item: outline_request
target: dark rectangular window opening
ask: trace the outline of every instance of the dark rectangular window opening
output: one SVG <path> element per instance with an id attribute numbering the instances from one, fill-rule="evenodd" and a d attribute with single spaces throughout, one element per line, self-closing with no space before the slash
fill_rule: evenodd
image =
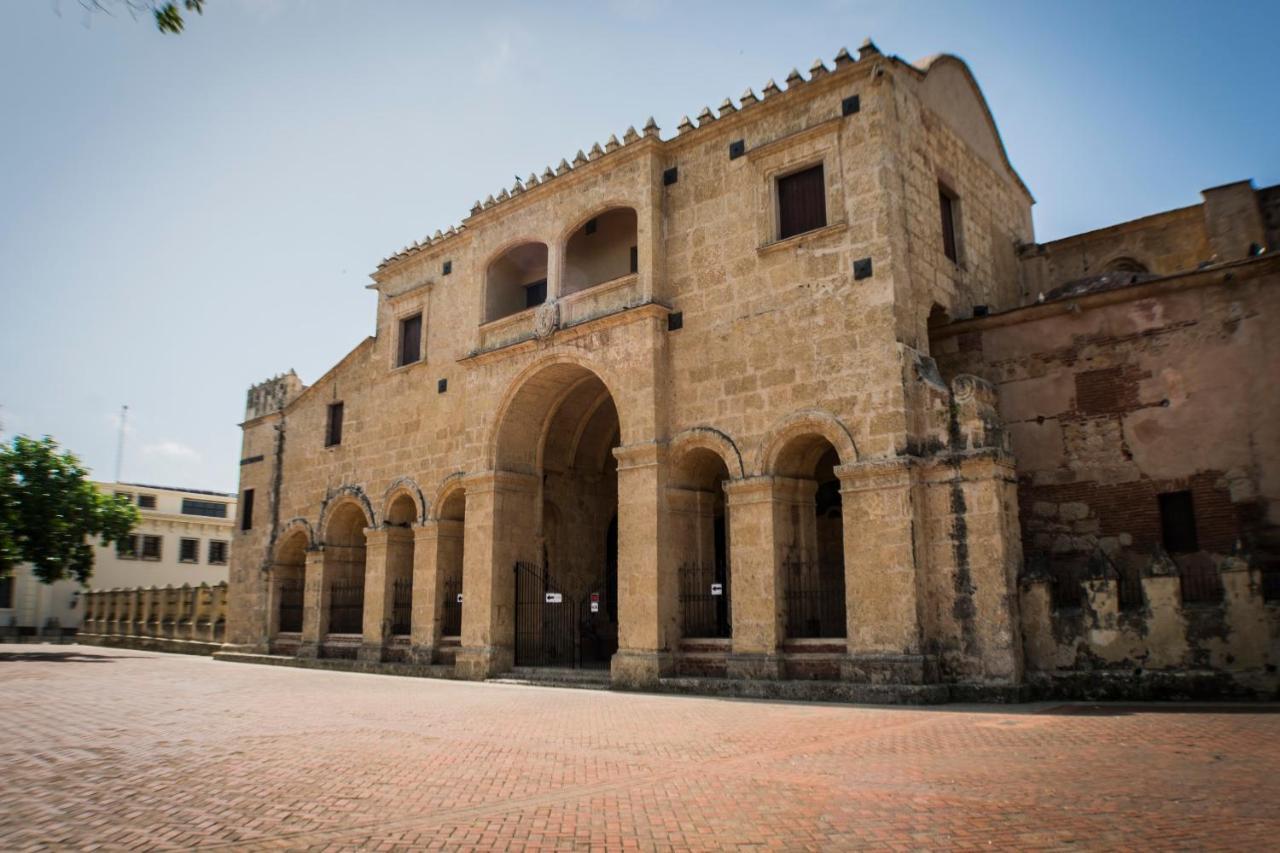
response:
<path id="1" fill-rule="evenodd" d="M 0 578 L 0 609 L 11 609 L 13 606 L 13 598 L 14 580 L 12 576 Z"/>
<path id="2" fill-rule="evenodd" d="M 824 169 L 821 163 L 812 167 L 779 179 L 777 183 L 779 222 L 779 239 L 784 239 L 826 226 Z"/>
<path id="3" fill-rule="evenodd" d="M 156 509 L 156 496 L 152 495 L 138 495 L 138 507 L 145 509 Z"/>
<path id="4" fill-rule="evenodd" d="M 638 273 L 638 247 L 633 245 L 630 249 L 630 273 Z"/>
<path id="5" fill-rule="evenodd" d="M 452 264 L 451 260 L 449 261 L 444 261 L 442 265 L 442 275 L 447 276 L 451 274 L 452 270 Z"/>
<path id="6" fill-rule="evenodd" d="M 683 316 L 682 312 L 673 312 L 668 315 L 668 331 L 676 331 L 683 328 Z"/>
<path id="7" fill-rule="evenodd" d="M 402 366 L 418 362 L 421 356 L 422 315 L 419 313 L 400 320 L 400 341 L 398 365 Z"/>
<path id="8" fill-rule="evenodd" d="M 944 253 L 946 257 L 954 263 L 958 263 L 958 246 L 956 236 L 956 216 L 957 198 L 955 194 L 946 188 L 942 183 L 938 185 L 941 216 L 941 229 Z"/>
<path id="9" fill-rule="evenodd" d="M 547 293 L 547 279 L 538 281 L 525 285 L 525 308 L 531 308 L 542 304 L 546 301 Z"/>
<path id="10" fill-rule="evenodd" d="M 227 514 L 227 503 L 188 498 L 183 498 L 181 510 L 182 514 L 218 518 L 225 518 Z"/>
<path id="11" fill-rule="evenodd" d="M 439 378 L 437 385 L 437 389 L 438 393 L 442 394 L 447 391 L 448 385 L 447 378 Z"/>
<path id="12" fill-rule="evenodd" d="M 143 535 L 142 538 L 142 544 L 141 557 L 145 560 L 160 560 L 162 555 L 162 536 Z"/>
<path id="13" fill-rule="evenodd" d="M 132 560 L 138 558 L 138 551 L 139 537 L 135 534 L 131 534 L 116 542 L 116 554 L 119 559 Z"/>
<path id="14" fill-rule="evenodd" d="M 327 447 L 339 445 L 342 440 L 342 435 L 344 404 L 339 402 L 329 404 L 325 445 Z"/>
<path id="15" fill-rule="evenodd" d="M 188 563 L 198 563 L 199 541 L 198 539 L 181 538 L 180 544 L 179 562 Z"/>
<path id="16" fill-rule="evenodd" d="M 253 525 L 254 499 L 254 489 L 245 489 L 240 505 L 241 520 L 240 527 L 241 531 L 248 531 L 252 529 Z"/>
<path id="17" fill-rule="evenodd" d="M 669 186 L 678 182 L 678 167 L 672 167 L 664 171 L 663 176 L 663 180 L 664 186 Z"/>
<path id="18" fill-rule="evenodd" d="M 208 550 L 208 563 L 212 565 L 224 565 L 227 561 L 227 542 L 219 540 L 210 540 Z"/>
<path id="19" fill-rule="evenodd" d="M 1196 553 L 1199 549 L 1192 495 L 1190 491 L 1178 491 L 1158 495 L 1163 547 L 1170 554 Z"/>

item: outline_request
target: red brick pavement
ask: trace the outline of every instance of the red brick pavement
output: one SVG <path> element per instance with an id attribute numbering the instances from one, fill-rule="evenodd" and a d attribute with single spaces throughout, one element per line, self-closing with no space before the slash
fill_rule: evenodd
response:
<path id="1" fill-rule="evenodd" d="M 1274 707 L 1181 709 L 1056 707 L 1048 706 L 900 709 L 736 701 L 424 680 L 231 664 L 200 658 L 74 646 L 2 646 L 0 655 L 0 849 L 173 849 L 197 846 L 242 849 L 654 849 L 1185 848 L 1273 848 L 1280 842 L 1280 716 Z"/>

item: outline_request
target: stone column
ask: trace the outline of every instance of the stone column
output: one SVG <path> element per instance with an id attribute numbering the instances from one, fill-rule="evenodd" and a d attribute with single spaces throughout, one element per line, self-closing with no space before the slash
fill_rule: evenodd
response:
<path id="1" fill-rule="evenodd" d="M 117 633 L 122 636 L 130 635 L 135 633 L 135 624 L 140 619 L 141 593 L 140 588 L 118 590 L 121 597 L 121 615 L 119 620 Z"/>
<path id="2" fill-rule="evenodd" d="M 225 581 L 211 588 L 211 600 L 210 604 L 211 620 L 211 642 L 221 642 L 224 637 L 227 619 L 228 603 L 228 585 Z"/>
<path id="3" fill-rule="evenodd" d="M 674 554 L 669 546 L 666 501 L 666 447 L 654 441 L 615 449 L 614 454 L 618 462 L 618 596 L 619 648 L 611 662 L 612 683 L 625 688 L 640 688 L 657 684 L 659 678 L 673 672 L 672 648 L 678 641 L 678 583 Z"/>
<path id="4" fill-rule="evenodd" d="M 412 607 L 410 661 L 427 665 L 433 662 L 438 641 L 441 606 L 438 588 L 438 558 L 439 520 L 429 520 L 413 530 L 413 603 Z"/>
<path id="5" fill-rule="evenodd" d="M 206 626 L 211 624 L 210 615 L 210 592 L 208 584 L 202 583 L 193 590 L 191 615 L 190 616 L 190 639 L 195 640 L 200 640 L 204 638 L 206 633 Z"/>
<path id="6" fill-rule="evenodd" d="M 329 594 L 323 547 L 318 546 L 307 551 L 305 565 L 302 635 L 297 656 L 301 658 L 318 658 L 320 654 L 320 646 L 324 636 L 328 634 L 328 604 Z"/>
<path id="7" fill-rule="evenodd" d="M 460 677 L 479 680 L 510 669 L 514 662 L 514 564 L 521 560 L 540 562 L 539 541 L 536 524 L 540 480 L 537 476 L 492 470 L 465 479 L 464 588 L 461 647 L 457 656 L 456 671 Z"/>
<path id="8" fill-rule="evenodd" d="M 365 532 L 365 558 L 363 616 L 362 621 L 363 635 L 358 657 L 360 661 L 377 662 L 382 660 L 387 639 L 390 635 L 392 596 L 392 578 L 388 568 L 390 529 L 367 528 Z"/>
<path id="9" fill-rule="evenodd" d="M 778 481 L 772 477 L 755 477 L 725 483 L 729 533 L 730 563 L 732 568 L 733 650 L 727 661 L 727 672 L 730 677 L 776 679 L 782 674 L 778 648 L 782 637 L 783 605 L 780 570 L 787 542 L 781 541 L 779 520 L 785 521 L 786 503 L 778 493 Z"/>
<path id="10" fill-rule="evenodd" d="M 834 469 L 841 483 L 848 647 L 850 658 L 842 667 L 844 679 L 858 682 L 918 684 L 936 679 L 935 666 L 922 655 L 918 583 L 914 533 L 916 521 L 913 499 L 913 467 L 911 459 L 887 459 L 845 464 Z"/>

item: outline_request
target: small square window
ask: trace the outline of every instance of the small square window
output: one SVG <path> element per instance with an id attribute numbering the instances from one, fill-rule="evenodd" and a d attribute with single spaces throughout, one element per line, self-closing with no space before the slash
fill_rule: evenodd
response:
<path id="1" fill-rule="evenodd" d="M 132 503 L 134 499 L 133 494 L 129 492 L 114 491 L 114 497 L 118 499 L 122 499 L 127 502 Z"/>
<path id="2" fill-rule="evenodd" d="M 325 447 L 338 446 L 342 440 L 344 405 L 341 401 L 329 405 L 328 410 Z"/>
<path id="3" fill-rule="evenodd" d="M 784 239 L 826 226 L 827 222 L 825 205 L 826 195 L 823 164 L 819 164 L 778 179 L 777 192 L 779 219 L 779 239 Z"/>
<path id="4" fill-rule="evenodd" d="M 544 279 L 525 286 L 525 308 L 531 308 L 542 304 L 546 301 L 547 293 L 547 281 Z"/>
<path id="5" fill-rule="evenodd" d="M 447 378 L 439 378 L 437 385 L 437 389 L 438 393 L 442 394 L 446 392 L 448 387 L 448 382 Z"/>
<path id="6" fill-rule="evenodd" d="M 663 176 L 663 182 L 664 186 L 669 186 L 678 182 L 678 167 L 672 167 L 664 171 Z"/>
<path id="7" fill-rule="evenodd" d="M 422 315 L 419 313 L 400 320 L 400 332 L 398 365 L 402 366 L 418 362 L 421 357 Z"/>
<path id="8" fill-rule="evenodd" d="M 139 495 L 137 499 L 137 503 L 140 508 L 147 509 L 156 509 L 156 495 Z"/>
<path id="9" fill-rule="evenodd" d="M 162 536 L 144 535 L 142 539 L 141 559 L 145 560 L 160 560 L 162 556 Z"/>
<path id="10" fill-rule="evenodd" d="M 729 157 L 731 160 L 739 158 L 745 154 L 745 140 L 737 140 L 729 143 Z"/>
<path id="11" fill-rule="evenodd" d="M 181 538 L 180 543 L 179 562 L 188 563 L 198 563 L 199 539 Z"/>
<path id="12" fill-rule="evenodd" d="M 135 534 L 131 534 L 116 542 L 116 552 L 117 558 L 125 560 L 133 560 L 138 558 L 139 536 Z"/>
<path id="13" fill-rule="evenodd" d="M 444 261 L 442 267 L 442 275 L 446 276 L 451 274 L 452 270 L 452 264 L 451 260 L 449 261 Z"/>
<path id="14" fill-rule="evenodd" d="M 228 545 L 227 541 L 217 540 L 210 540 L 208 548 L 208 563 L 211 565 L 223 565 L 227 564 Z"/>

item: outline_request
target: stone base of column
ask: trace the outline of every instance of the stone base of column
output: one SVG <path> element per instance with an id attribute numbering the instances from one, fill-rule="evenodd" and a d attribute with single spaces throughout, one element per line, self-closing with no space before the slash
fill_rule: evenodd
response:
<path id="1" fill-rule="evenodd" d="M 422 645 L 411 645 L 408 650 L 407 655 L 407 662 L 414 664 L 428 665 L 436 663 L 436 652 L 433 646 L 428 644 Z"/>
<path id="2" fill-rule="evenodd" d="M 739 679 L 754 679 L 777 680 L 783 677 L 784 668 L 782 658 L 775 653 L 751 653 L 738 652 L 729 654 L 726 658 L 726 674 L 728 678 Z"/>
<path id="3" fill-rule="evenodd" d="M 514 652 L 510 649 L 487 647 L 463 647 L 456 653 L 455 672 L 459 678 L 469 680 L 483 680 L 510 670 L 514 664 Z"/>
<path id="4" fill-rule="evenodd" d="M 384 645 L 381 643 L 363 643 L 357 651 L 357 661 L 374 663 L 382 662 L 384 658 Z"/>
<path id="5" fill-rule="evenodd" d="M 670 675 L 674 672 L 674 658 L 669 652 L 620 650 L 611 658 L 611 681 L 614 686 L 623 689 L 643 689 L 657 686 L 662 677 Z"/>
<path id="6" fill-rule="evenodd" d="M 242 654 L 270 654 L 268 645 L 264 643 L 246 644 L 237 644 L 225 643 L 219 649 L 219 653 Z M 204 639 L 201 637 L 197 636 L 192 639 L 199 641 Z"/>
<path id="7" fill-rule="evenodd" d="M 875 653 L 852 654 L 841 662 L 841 680 L 866 684 L 935 684 L 939 678 L 936 659 L 928 655 L 911 655 Z"/>
<path id="8" fill-rule="evenodd" d="M 296 656 L 298 658 L 315 660 L 321 658 L 319 642 L 311 641 L 303 641 L 299 646 Z"/>

